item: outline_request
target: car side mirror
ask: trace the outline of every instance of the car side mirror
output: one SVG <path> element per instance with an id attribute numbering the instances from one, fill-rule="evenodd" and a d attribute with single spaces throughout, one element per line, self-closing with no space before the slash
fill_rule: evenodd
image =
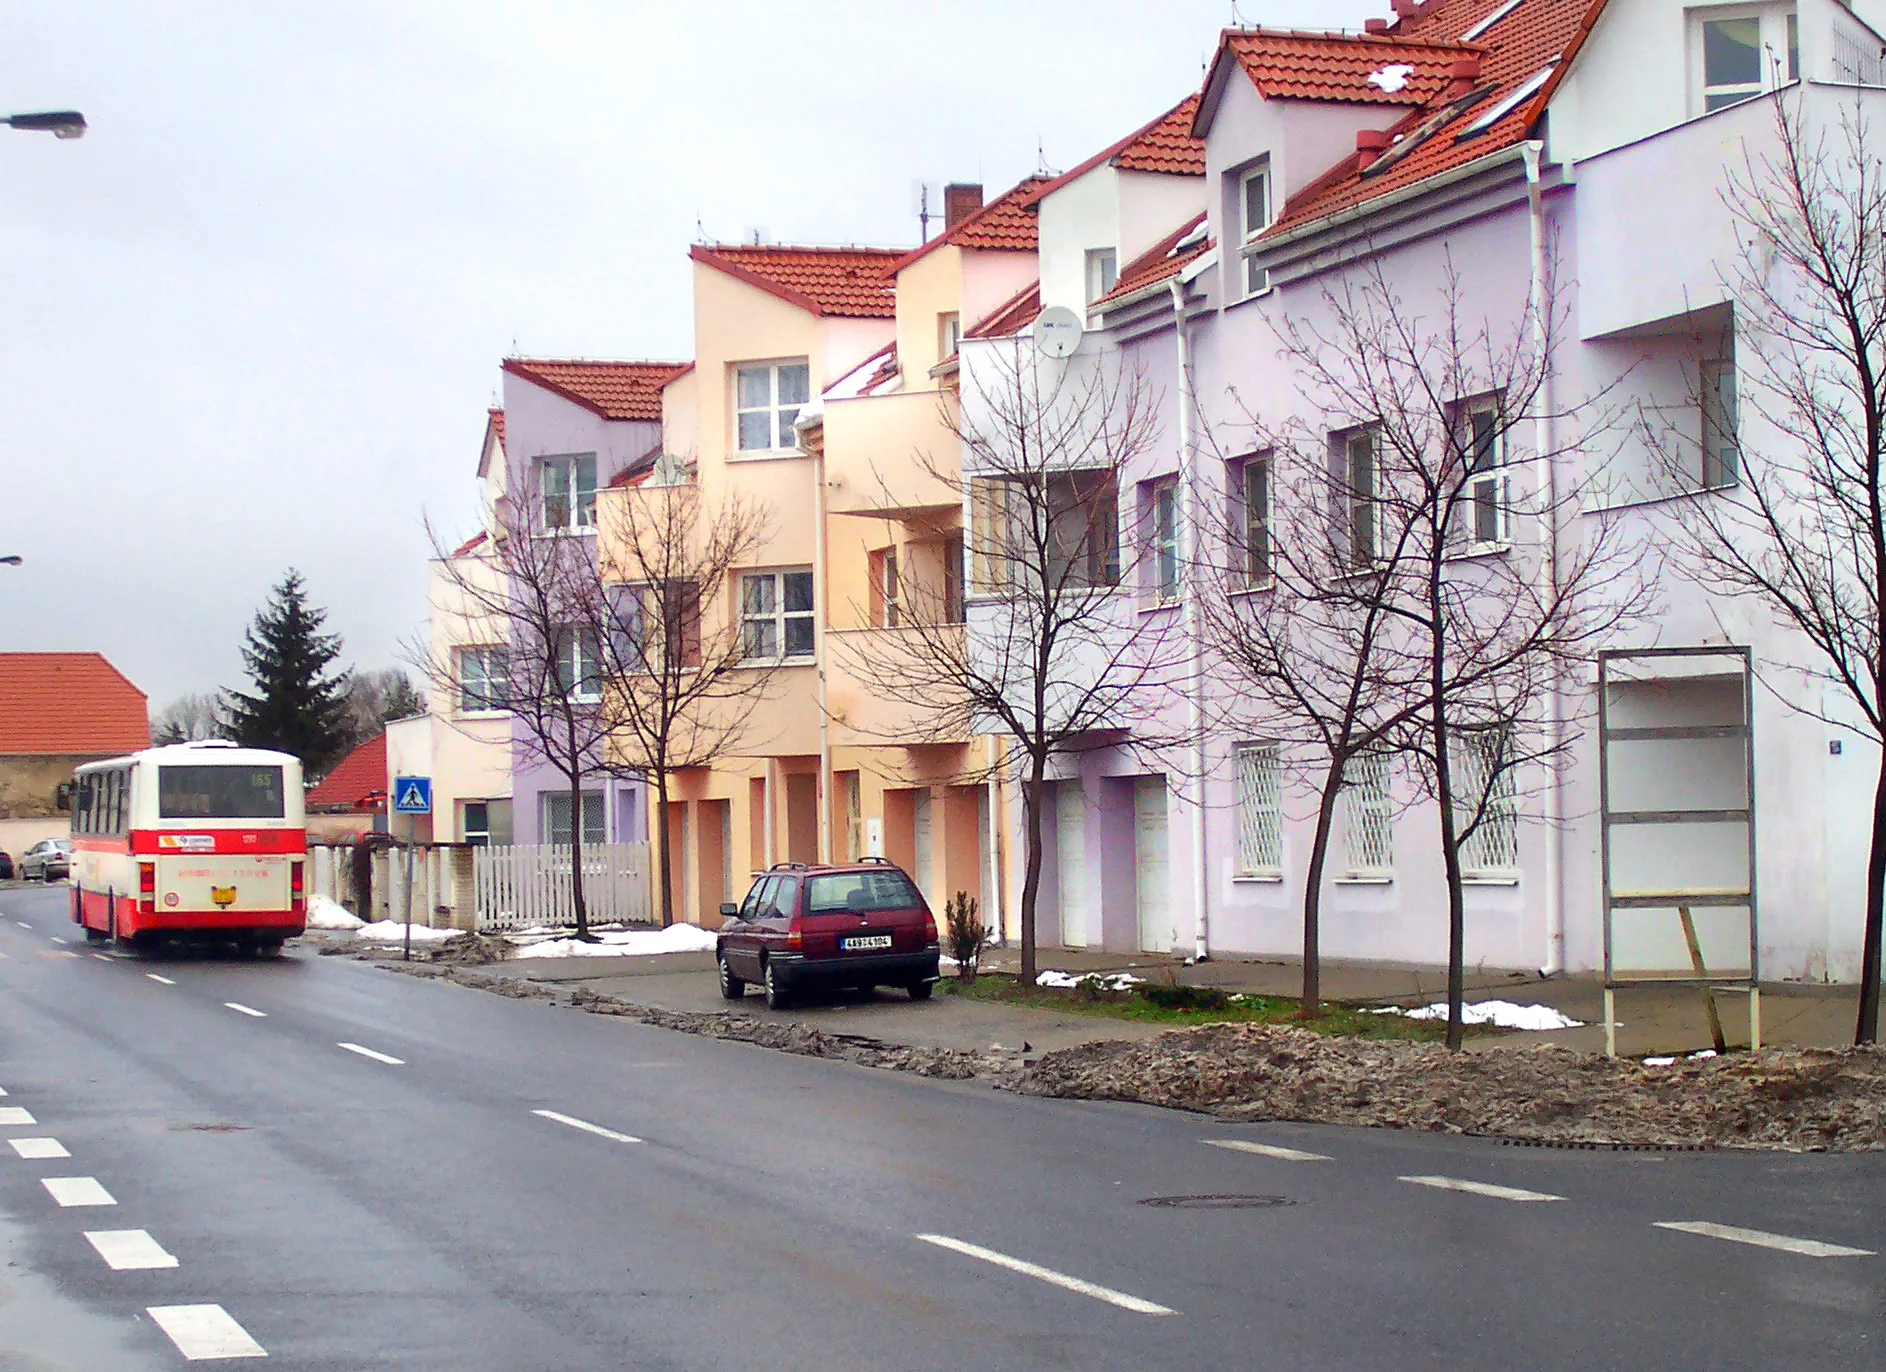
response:
<path id="1" fill-rule="evenodd" d="M 720 909 L 720 913 L 723 918 L 737 918 L 739 913 L 739 907 L 731 902 L 721 903 Z"/>

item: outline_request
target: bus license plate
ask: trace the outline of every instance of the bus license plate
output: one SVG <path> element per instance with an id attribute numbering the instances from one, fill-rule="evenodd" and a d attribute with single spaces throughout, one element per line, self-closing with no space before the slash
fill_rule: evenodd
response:
<path id="1" fill-rule="evenodd" d="M 887 950 L 892 947 L 892 935 L 882 935 L 854 936 L 841 938 L 841 947 L 846 951 Z"/>

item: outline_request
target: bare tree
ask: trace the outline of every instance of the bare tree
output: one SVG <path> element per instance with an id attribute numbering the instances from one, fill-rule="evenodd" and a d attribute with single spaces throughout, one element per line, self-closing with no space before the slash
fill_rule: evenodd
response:
<path id="1" fill-rule="evenodd" d="M 152 715 L 150 723 L 153 741 L 158 744 L 180 743 L 213 739 L 223 737 L 219 720 L 218 699 L 216 693 L 188 693 L 173 700 Z"/>
<path id="2" fill-rule="evenodd" d="M 673 885 L 666 819 L 671 780 L 677 771 L 707 765 L 746 746 L 755 708 L 769 695 L 781 646 L 749 642 L 735 602 L 740 567 L 750 565 L 765 542 L 770 522 L 767 512 L 731 491 L 719 495 L 710 510 L 689 466 L 664 455 L 647 481 L 602 505 L 602 584 L 592 599 L 609 680 L 603 696 L 602 721 L 609 743 L 603 765 L 615 773 L 636 775 L 656 788 L 654 839 L 662 925 L 674 923 Z"/>
<path id="3" fill-rule="evenodd" d="M 573 496 L 539 493 L 526 479 L 501 500 L 492 537 L 472 553 L 455 557 L 431 525 L 427 530 L 455 611 L 491 637 L 475 687 L 480 707 L 509 710 L 520 729 L 517 736 L 524 756 L 552 768 L 566 783 L 570 799 L 572 887 L 577 939 L 590 940 L 584 881 L 583 782 L 605 771 L 609 721 L 602 707 L 604 664 L 600 629 L 608 614 L 598 603 L 601 584 L 589 532 L 593 511 L 572 507 Z M 465 690 L 456 646 L 438 654 L 427 648 L 412 655 L 433 688 L 455 697 Z"/>
<path id="4" fill-rule="evenodd" d="M 1704 421 L 1699 468 L 1696 443 L 1664 433 L 1659 446 L 1672 476 L 1686 489 L 1716 488 L 1680 508 L 1681 567 L 1705 592 L 1758 602 L 1805 639 L 1809 661 L 1763 664 L 1826 690 L 1846 708 L 1820 712 L 1821 690 L 1777 692 L 1792 709 L 1886 742 L 1886 308 L 1886 168 L 1858 100 L 1831 125 L 1809 126 L 1799 101 L 1776 97 L 1774 151 L 1747 155 L 1721 196 L 1743 249 L 1724 271 L 1732 306 L 1733 362 L 1725 389 L 1722 374 L 1696 376 Z M 1883 917 L 1886 912 L 1886 756 L 1883 752 L 1874 787 L 1855 1043 L 1878 1041 Z M 1744 452 L 1744 433 L 1761 435 Z"/>
<path id="5" fill-rule="evenodd" d="M 1582 492 L 1559 479 L 1567 457 L 1590 451 L 1613 426 L 1601 394 L 1556 406 L 1551 395 L 1552 361 L 1561 324 L 1549 265 L 1508 326 L 1474 313 L 1451 261 L 1426 300 L 1412 302 L 1391 284 L 1380 256 L 1373 257 L 1324 291 L 1326 325 L 1304 317 L 1280 325 L 1283 352 L 1318 412 L 1319 431 L 1309 437 L 1310 551 L 1290 568 L 1312 574 L 1297 595 L 1312 606 L 1311 625 L 1335 624 L 1328 663 L 1278 662 L 1268 686 L 1329 749 L 1322 808 L 1357 758 L 1396 747 L 1417 790 L 1435 803 L 1448 897 L 1448 1046 L 1462 1045 L 1464 973 L 1464 852 L 1475 837 L 1499 827 L 1502 848 L 1516 847 L 1516 806 L 1525 782 L 1546 783 L 1577 734 L 1563 715 L 1566 689 L 1602 645 L 1640 620 L 1652 602 L 1643 549 L 1624 543 L 1616 522 L 1596 517 L 1566 528 Z M 1313 691 L 1281 685 L 1278 673 L 1322 681 Z"/>
<path id="6" fill-rule="evenodd" d="M 424 713 L 424 704 L 406 672 L 397 666 L 373 671 L 355 670 L 349 674 L 346 684 L 346 698 L 354 741 L 358 744 L 383 732 L 388 721 Z"/>
<path id="7" fill-rule="evenodd" d="M 1113 355 L 1039 359 L 1025 339 L 996 341 L 966 359 L 963 403 L 944 397 L 942 414 L 961 455 L 919 454 L 924 472 L 963 500 L 973 515 L 964 540 L 971 602 L 966 611 L 952 577 L 937 586 L 908 585 L 900 590 L 898 631 L 847 651 L 862 682 L 911 706 L 924 734 L 902 742 L 953 741 L 984 732 L 1005 736 L 1013 746 L 993 769 L 1022 790 L 1026 860 L 1020 907 L 1022 979 L 1031 984 L 1036 974 L 1037 908 L 1042 878 L 1046 784 L 1055 759 L 1105 747 L 1158 748 L 1163 705 L 1175 699 L 1157 688 L 1184 672 L 1183 652 L 1169 615 L 1138 620 L 1132 588 L 1137 568 L 1122 565 L 1119 503 L 1159 438 L 1158 397 L 1141 372 Z"/>

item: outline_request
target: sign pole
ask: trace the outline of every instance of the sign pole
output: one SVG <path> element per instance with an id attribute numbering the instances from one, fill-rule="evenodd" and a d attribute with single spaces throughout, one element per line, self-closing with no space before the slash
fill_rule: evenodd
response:
<path id="1" fill-rule="evenodd" d="M 410 961 L 413 914 L 413 847 L 416 824 L 416 819 L 409 812 L 408 817 L 408 834 L 406 874 L 405 915 L 403 961 Z"/>

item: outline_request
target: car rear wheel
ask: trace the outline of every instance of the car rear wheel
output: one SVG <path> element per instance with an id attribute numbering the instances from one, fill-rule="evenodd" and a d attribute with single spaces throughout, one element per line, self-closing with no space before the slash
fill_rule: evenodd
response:
<path id="1" fill-rule="evenodd" d="M 717 958 L 719 985 L 720 993 L 723 999 L 732 1000 L 739 1000 L 744 998 L 747 982 L 731 973 L 724 954 Z"/>
<path id="2" fill-rule="evenodd" d="M 933 983 L 926 981 L 909 984 L 908 990 L 910 998 L 914 1001 L 921 1001 L 931 999 L 933 992 Z"/>
<path id="3" fill-rule="evenodd" d="M 777 980 L 774 965 L 769 958 L 763 966 L 763 984 L 766 1003 L 769 1009 L 779 1010 L 785 1008 L 789 996 L 783 984 Z"/>

